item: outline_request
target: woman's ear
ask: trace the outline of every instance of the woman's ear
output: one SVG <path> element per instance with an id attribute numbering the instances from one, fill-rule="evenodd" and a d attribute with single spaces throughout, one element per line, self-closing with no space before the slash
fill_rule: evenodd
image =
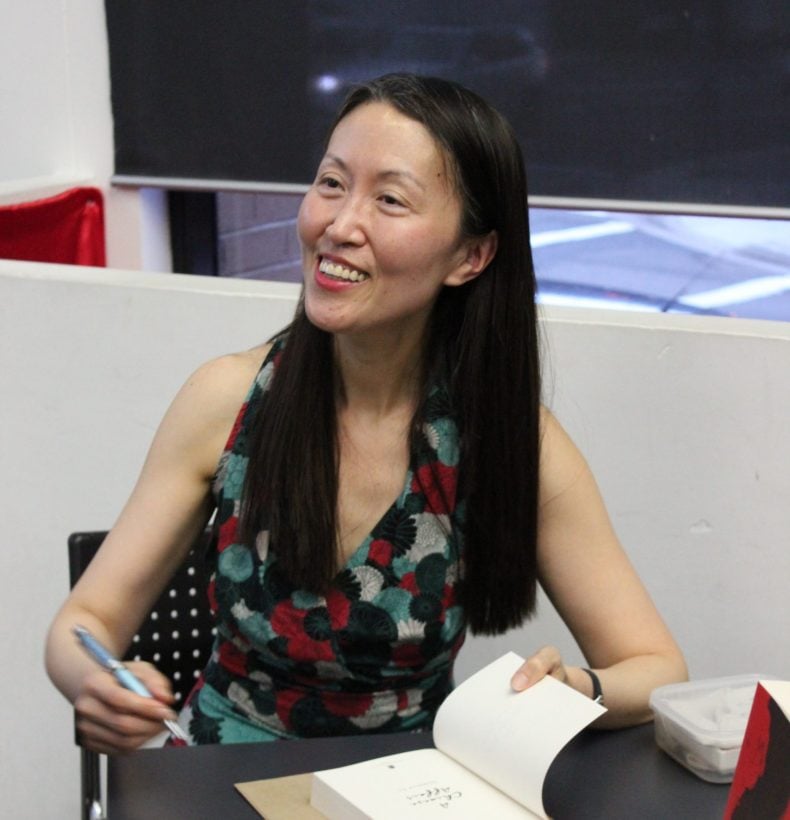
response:
<path id="1" fill-rule="evenodd" d="M 448 275 L 444 280 L 444 284 L 450 286 L 456 286 L 464 284 L 474 279 L 483 272 L 495 256 L 498 245 L 498 233 L 493 229 L 487 234 L 478 237 L 474 237 L 464 240 L 460 251 L 463 255 L 461 261 Z"/>

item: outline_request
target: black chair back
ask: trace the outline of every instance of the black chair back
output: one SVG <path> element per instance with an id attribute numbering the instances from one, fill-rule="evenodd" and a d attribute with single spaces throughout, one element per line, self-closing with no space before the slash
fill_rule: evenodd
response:
<path id="1" fill-rule="evenodd" d="M 124 660 L 144 660 L 152 663 L 171 680 L 177 708 L 183 703 L 210 657 L 215 632 L 205 593 L 206 583 L 203 560 L 212 531 L 208 530 L 201 535 L 133 638 Z M 99 820 L 105 816 L 101 794 L 98 754 L 81 748 L 82 817 L 88 820 Z M 74 585 L 95 555 L 107 534 L 105 530 L 72 533 L 68 539 L 70 585 Z"/>

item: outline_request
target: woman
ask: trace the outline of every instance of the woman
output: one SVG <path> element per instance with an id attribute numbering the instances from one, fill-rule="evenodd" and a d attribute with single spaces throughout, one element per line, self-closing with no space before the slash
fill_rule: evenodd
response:
<path id="1" fill-rule="evenodd" d="M 684 661 L 617 541 L 586 463 L 551 414 L 541 408 L 533 271 L 529 247 L 525 174 L 518 144 L 506 122 L 477 96 L 447 81 L 392 74 L 354 90 L 340 111 L 314 182 L 305 197 L 297 219 L 304 260 L 304 294 L 292 325 L 269 345 L 209 362 L 188 379 L 161 423 L 137 486 L 105 544 L 55 619 L 48 640 L 48 673 L 76 707 L 78 728 L 88 746 L 108 752 L 131 750 L 159 731 L 172 703 L 168 681 L 149 665 L 132 666 L 156 697 L 152 702 L 125 691 L 81 654 L 69 630 L 82 623 L 119 654 L 215 509 L 216 550 L 209 593 L 220 631 L 214 655 L 179 719 L 196 743 L 426 728 L 452 684 L 452 665 L 468 626 L 477 633 L 498 633 L 520 623 L 534 611 L 536 584 L 540 580 L 595 671 L 565 665 L 556 649 L 547 646 L 528 658 L 511 682 L 520 691 L 549 673 L 591 697 L 601 687 L 609 710 L 599 724 L 616 727 L 649 720 L 648 697 L 653 687 L 685 677 Z"/>

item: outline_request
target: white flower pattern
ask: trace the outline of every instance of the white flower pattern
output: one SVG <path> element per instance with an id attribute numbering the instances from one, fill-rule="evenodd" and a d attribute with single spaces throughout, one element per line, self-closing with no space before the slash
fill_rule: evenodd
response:
<path id="1" fill-rule="evenodd" d="M 381 573 L 376 568 L 365 565 L 355 567 L 352 571 L 360 585 L 360 599 L 366 601 L 372 601 L 381 590 L 384 583 L 384 579 Z"/>

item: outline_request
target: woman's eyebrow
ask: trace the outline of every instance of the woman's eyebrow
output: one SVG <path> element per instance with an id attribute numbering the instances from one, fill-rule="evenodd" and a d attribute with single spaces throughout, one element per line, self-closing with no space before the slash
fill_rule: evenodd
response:
<path id="1" fill-rule="evenodd" d="M 424 183 L 415 175 L 411 172 L 405 169 L 385 169 L 376 173 L 376 178 L 380 180 L 387 180 L 391 179 L 404 180 L 415 185 L 423 191 L 427 188 Z M 349 164 L 335 154 L 326 153 L 321 164 L 323 167 L 327 162 L 336 166 L 345 173 L 349 173 Z"/>
<path id="2" fill-rule="evenodd" d="M 403 180 L 410 182 L 424 191 L 425 187 L 424 183 L 416 176 L 409 171 L 392 169 L 382 171 L 377 174 L 377 178 L 384 180 L 390 179 Z"/>

